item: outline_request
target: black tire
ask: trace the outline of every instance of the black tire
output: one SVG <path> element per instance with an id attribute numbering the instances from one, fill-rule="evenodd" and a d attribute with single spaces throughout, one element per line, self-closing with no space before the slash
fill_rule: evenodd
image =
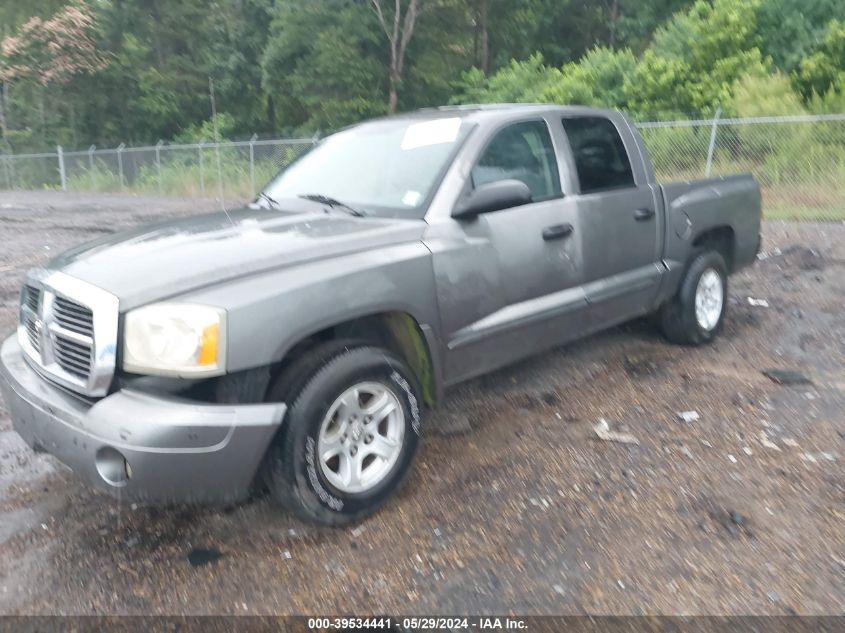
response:
<path id="1" fill-rule="evenodd" d="M 673 343 L 684 345 L 700 345 L 711 342 L 722 329 L 727 308 L 728 280 L 727 267 L 724 258 L 719 252 L 710 250 L 694 255 L 685 273 L 677 294 L 660 309 L 658 316 L 661 329 L 665 337 Z M 705 272 L 711 269 L 719 274 L 722 284 L 722 308 L 717 323 L 711 329 L 704 329 L 696 317 L 696 292 L 700 279 Z"/>
<path id="2" fill-rule="evenodd" d="M 341 526 L 361 519 L 379 509 L 400 487 L 409 473 L 419 445 L 423 413 L 421 391 L 414 375 L 404 362 L 388 351 L 381 348 L 351 344 L 329 343 L 311 352 L 291 370 L 280 375 L 268 391 L 268 401 L 287 401 L 288 408 L 281 431 L 268 451 L 265 462 L 265 479 L 272 497 L 305 521 L 330 526 Z M 370 489 L 356 493 L 346 493 L 333 486 L 319 465 L 317 449 L 321 424 L 333 402 L 349 387 L 364 381 L 378 382 L 388 388 L 396 396 L 403 413 L 404 433 L 398 458 L 384 477 Z"/>

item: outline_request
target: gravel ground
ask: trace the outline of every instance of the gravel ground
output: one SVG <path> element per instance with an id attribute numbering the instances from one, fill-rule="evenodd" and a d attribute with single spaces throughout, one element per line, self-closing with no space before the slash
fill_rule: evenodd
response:
<path id="1" fill-rule="evenodd" d="M 9 418 L 0 406 L 0 613 L 81 614 L 501 613 L 540 614 L 845 614 L 845 318 L 845 225 L 769 223 L 765 227 L 766 259 L 732 279 L 730 310 L 723 335 L 709 348 L 687 349 L 667 345 L 646 322 L 636 322 L 484 377 L 451 391 L 444 409 L 435 414 L 414 472 L 403 492 L 379 514 L 354 529 L 328 530 L 305 526 L 263 498 L 229 509 L 143 509 L 121 504 L 87 489 L 50 457 L 34 455 L 10 430 Z M 84 239 L 156 218 L 212 208 L 210 201 L 40 193 L 0 193 L 0 332 L 14 329 L 19 283 L 26 268 Z M 812 378 L 811 385 L 779 386 L 760 372 L 770 368 L 793 368 Z M 601 441 L 592 429 L 599 419 L 638 438 L 639 445 Z M 195 547 L 217 550 L 223 558 L 196 568 L 186 558 Z M 700 419 L 683 423 L 677 414 L 697 411 Z M 751 306 L 747 297 L 767 300 L 769 307 Z"/>

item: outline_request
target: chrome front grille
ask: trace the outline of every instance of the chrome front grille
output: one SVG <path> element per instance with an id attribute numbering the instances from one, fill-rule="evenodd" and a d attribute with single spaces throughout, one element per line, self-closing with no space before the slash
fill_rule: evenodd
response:
<path id="1" fill-rule="evenodd" d="M 87 381 L 90 374 L 92 358 L 92 346 L 76 342 L 58 335 L 55 338 L 54 350 L 57 363 L 66 371 L 82 379 Z"/>
<path id="2" fill-rule="evenodd" d="M 38 315 L 40 314 L 41 291 L 36 287 L 25 285 L 22 292 L 21 309 L 21 324 L 25 327 L 28 341 L 35 351 L 40 351 L 40 335 L 39 333 L 40 323 Z"/>
<path id="3" fill-rule="evenodd" d="M 87 283 L 62 273 L 37 269 L 30 272 L 27 282 L 22 291 L 19 333 L 19 341 L 31 363 L 48 378 L 66 387 L 90 396 L 106 395 L 113 376 L 115 365 L 118 310 L 118 302 L 116 297 Z"/>
<path id="4" fill-rule="evenodd" d="M 59 296 L 55 296 L 53 308 L 56 323 L 67 330 L 89 337 L 93 337 L 93 314 L 90 308 L 79 304 Z"/>

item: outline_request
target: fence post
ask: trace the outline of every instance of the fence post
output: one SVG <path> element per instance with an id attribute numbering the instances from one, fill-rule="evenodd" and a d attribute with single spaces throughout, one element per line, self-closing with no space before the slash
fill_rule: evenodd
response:
<path id="1" fill-rule="evenodd" d="M 92 190 L 96 190 L 96 181 L 94 169 L 94 153 L 96 146 L 92 144 L 88 149 L 88 153 L 89 173 L 91 182 Z"/>
<path id="2" fill-rule="evenodd" d="M 155 151 L 157 172 L 158 182 L 158 187 L 159 195 L 162 195 L 163 189 L 162 177 L 161 162 L 160 151 L 163 144 L 163 140 L 159 140 L 155 147 Z"/>
<path id="3" fill-rule="evenodd" d="M 205 194 L 204 166 L 203 163 L 203 155 L 202 150 L 204 142 L 200 141 L 198 145 L 199 172 L 200 178 L 200 184 L 201 194 L 204 198 Z"/>
<path id="4" fill-rule="evenodd" d="M 713 120 L 706 164 L 705 171 L 705 177 L 709 177 L 711 172 L 712 163 L 715 147 L 716 138 L 718 123 L 721 112 L 721 107 L 717 107 Z"/>
<path id="5" fill-rule="evenodd" d="M 257 139 L 257 134 L 253 134 L 249 142 L 249 167 L 251 187 L 251 194 L 253 199 L 255 198 L 256 194 L 255 176 L 254 161 L 254 144 Z"/>
<path id="6" fill-rule="evenodd" d="M 121 143 L 117 148 L 118 166 L 119 172 L 120 190 L 123 191 L 124 187 L 124 175 L 123 166 L 122 153 L 125 147 L 125 143 Z"/>
<path id="7" fill-rule="evenodd" d="M 61 188 L 63 191 L 67 191 L 66 175 L 65 168 L 64 156 L 62 148 L 59 144 L 57 147 L 57 153 L 59 173 L 60 178 Z"/>
<path id="8" fill-rule="evenodd" d="M 10 160 L 8 156 L 4 154 L 0 158 L 2 158 L 3 169 L 5 177 L 6 185 L 6 189 L 11 190 L 12 189 L 10 173 L 9 164 Z"/>

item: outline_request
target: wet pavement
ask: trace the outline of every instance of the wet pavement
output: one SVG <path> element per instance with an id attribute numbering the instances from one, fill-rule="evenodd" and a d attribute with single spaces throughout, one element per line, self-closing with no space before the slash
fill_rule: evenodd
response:
<path id="1" fill-rule="evenodd" d="M 723 335 L 710 347 L 691 349 L 668 345 L 644 319 L 473 381 L 450 392 L 445 408 L 430 418 L 426 441 L 407 486 L 383 511 L 356 527 L 335 531 L 304 525 L 263 498 L 225 509 L 141 509 L 89 491 L 51 457 L 33 454 L 16 436 L 0 403 L 0 613 L 79 614 L 503 613 L 540 614 L 843 614 L 845 599 L 845 225 L 766 223 L 764 260 L 731 280 L 729 313 Z M 214 202 L 119 196 L 0 192 L 0 333 L 13 331 L 20 284 L 25 269 L 84 239 L 161 217 L 214 208 Z M 793 370 L 810 379 L 810 384 L 780 384 L 762 373 L 770 369 Z M 594 429 L 602 418 L 612 432 L 632 435 L 637 444 L 600 439 Z"/>

